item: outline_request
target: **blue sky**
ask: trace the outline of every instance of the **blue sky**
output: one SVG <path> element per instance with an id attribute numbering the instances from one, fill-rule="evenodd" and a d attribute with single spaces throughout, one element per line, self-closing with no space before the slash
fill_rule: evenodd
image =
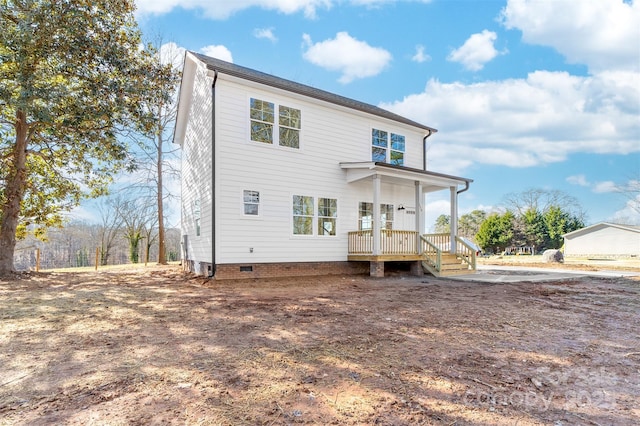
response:
<path id="1" fill-rule="evenodd" d="M 475 209 L 491 210 L 500 208 L 505 194 L 531 188 L 558 189 L 574 195 L 587 212 L 587 224 L 608 220 L 640 225 L 640 213 L 627 206 L 627 199 L 614 188 L 627 185 L 640 186 L 640 1 L 604 0 L 494 0 L 488 1 L 396 0 L 137 0 L 137 18 L 146 38 L 160 37 L 178 48 L 192 50 L 389 109 L 440 130 L 429 139 L 428 169 L 474 179 L 471 189 L 460 197 L 460 215 Z M 428 229 L 437 215 L 449 212 L 448 192 L 428 196 Z"/>

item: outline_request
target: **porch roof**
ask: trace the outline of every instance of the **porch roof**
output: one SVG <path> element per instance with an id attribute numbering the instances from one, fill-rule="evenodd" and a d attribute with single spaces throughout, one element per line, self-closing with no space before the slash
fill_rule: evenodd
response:
<path id="1" fill-rule="evenodd" d="M 378 162 L 373 162 L 341 162 L 339 166 L 347 172 L 347 182 L 351 183 L 357 181 L 369 179 L 377 175 L 383 178 L 383 180 L 403 185 L 412 185 L 416 182 L 422 183 L 424 192 L 430 192 L 461 185 L 468 185 L 474 180 L 467 178 L 459 177 L 435 172 Z"/>

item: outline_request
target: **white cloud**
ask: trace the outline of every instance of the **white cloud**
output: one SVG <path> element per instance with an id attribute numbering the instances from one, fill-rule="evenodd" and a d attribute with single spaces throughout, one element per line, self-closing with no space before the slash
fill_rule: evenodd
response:
<path id="1" fill-rule="evenodd" d="M 235 13 L 250 8 L 255 7 L 287 14 L 302 12 L 306 17 L 312 19 L 316 17 L 318 10 L 329 10 L 335 5 L 343 3 L 349 3 L 356 6 L 377 7 L 389 3 L 394 3 L 400 1 L 413 1 L 419 3 L 428 3 L 432 0 L 351 0 L 347 2 L 338 0 L 226 0 L 152 0 L 136 0 L 138 14 L 163 14 L 171 12 L 174 8 L 195 9 L 201 9 L 204 15 L 213 19 L 226 19 Z"/>
<path id="2" fill-rule="evenodd" d="M 208 56 L 223 60 L 229 62 L 233 62 L 232 55 L 228 48 L 223 45 L 211 45 L 200 48 L 200 52 Z"/>
<path id="3" fill-rule="evenodd" d="M 181 69 L 183 64 L 186 49 L 180 46 L 173 42 L 169 42 L 162 45 L 159 50 L 161 62 L 165 64 L 171 63 L 175 69 Z"/>
<path id="4" fill-rule="evenodd" d="M 550 46 L 566 57 L 570 63 L 586 64 L 592 72 L 598 72 L 606 69 L 629 70 L 639 71 L 640 67 L 638 40 L 640 40 L 640 1 L 636 0 L 631 2 L 620 0 L 574 1 L 555 1 L 509 0 L 502 12 L 501 19 L 506 28 L 520 30 L 524 41 L 531 44 Z"/>
<path id="5" fill-rule="evenodd" d="M 258 38 L 262 38 L 270 40 L 271 42 L 275 42 L 278 40 L 273 31 L 273 28 L 256 28 L 253 32 L 254 37 Z"/>
<path id="6" fill-rule="evenodd" d="M 286 14 L 291 14 L 301 12 L 308 18 L 315 18 L 318 9 L 328 9 L 332 7 L 334 0 L 239 0 L 227 1 L 219 0 L 215 1 L 207 0 L 136 0 L 139 14 L 162 14 L 171 12 L 175 8 L 181 7 L 188 10 L 193 9 L 197 9 L 202 10 L 203 14 L 208 18 L 221 20 L 226 19 L 235 13 L 249 8 L 256 7 L 268 10 L 272 10 Z"/>
<path id="7" fill-rule="evenodd" d="M 482 69 L 486 63 L 495 58 L 499 53 L 493 45 L 497 38 L 496 33 L 484 29 L 481 33 L 472 34 L 461 47 L 453 50 L 447 58 L 450 61 L 461 63 L 464 67 L 472 71 L 478 71 Z"/>
<path id="8" fill-rule="evenodd" d="M 426 54 L 424 46 L 420 45 L 416 46 L 416 52 L 412 57 L 412 61 L 414 61 L 420 63 L 428 61 L 432 60 L 431 59 L 430 55 Z"/>
<path id="9" fill-rule="evenodd" d="M 637 102 L 640 97 L 640 75 L 628 72 L 605 73 L 589 77 L 572 76 L 565 72 L 536 71 L 524 79 L 514 79 L 467 84 L 458 82 L 444 83 L 431 79 L 423 92 L 407 96 L 400 101 L 379 106 L 436 128 L 442 132 L 430 137 L 429 164 L 446 164 L 449 173 L 459 173 L 473 163 L 498 164 L 513 167 L 526 167 L 562 161 L 573 153 L 628 154 L 640 152 L 637 136 L 640 132 L 640 107 Z"/>
<path id="10" fill-rule="evenodd" d="M 566 180 L 569 183 L 573 185 L 583 186 L 586 187 L 590 186 L 590 184 L 587 180 L 585 176 L 586 175 L 579 174 L 581 175 L 575 175 L 567 177 Z"/>
<path id="11" fill-rule="evenodd" d="M 619 192 L 619 189 L 615 183 L 616 182 L 610 181 L 602 181 L 604 182 L 599 182 L 595 183 L 592 189 L 594 193 L 606 193 Z"/>
<path id="12" fill-rule="evenodd" d="M 347 32 L 338 32 L 335 38 L 313 44 L 308 34 L 303 35 L 304 44 L 307 49 L 303 55 L 304 59 L 312 63 L 328 70 L 341 72 L 342 74 L 338 81 L 345 84 L 359 78 L 364 78 L 377 75 L 388 65 L 392 58 L 391 54 L 383 48 L 373 47 L 364 42 L 351 37 Z"/>

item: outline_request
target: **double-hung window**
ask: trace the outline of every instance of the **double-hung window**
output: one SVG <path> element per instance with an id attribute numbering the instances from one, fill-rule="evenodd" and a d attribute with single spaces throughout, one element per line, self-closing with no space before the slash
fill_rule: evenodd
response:
<path id="1" fill-rule="evenodd" d="M 404 136 L 377 129 L 372 129 L 372 161 L 389 163 L 390 164 L 404 166 L 405 142 L 405 138 Z"/>
<path id="2" fill-rule="evenodd" d="M 314 197 L 295 195 L 293 197 L 293 235 L 313 235 L 314 202 Z"/>
<path id="3" fill-rule="evenodd" d="M 359 230 L 371 230 L 373 226 L 373 203 L 365 202 L 359 202 Z M 394 211 L 394 206 L 391 204 L 380 204 L 380 229 L 384 230 L 387 229 L 393 229 Z"/>
<path id="4" fill-rule="evenodd" d="M 318 198 L 318 235 L 335 236 L 336 234 L 337 208 L 337 199 L 323 198 Z"/>
<path id="5" fill-rule="evenodd" d="M 292 148 L 299 148 L 300 140 L 301 116 L 301 111 L 297 109 L 280 105 L 279 108 L 279 142 L 280 146 L 284 146 Z"/>
<path id="6" fill-rule="evenodd" d="M 250 99 L 250 137 L 252 141 L 273 145 L 276 139 L 279 146 L 298 149 L 300 145 L 301 117 L 301 110 L 283 105 L 276 105 L 275 103 L 253 98 Z M 278 119 L 277 126 L 275 120 L 276 110 Z"/>
<path id="7" fill-rule="evenodd" d="M 311 196 L 293 195 L 292 214 L 293 212 L 293 235 L 314 235 L 314 228 L 317 236 L 337 236 L 337 217 L 338 213 L 337 206 L 337 199 L 317 197 L 317 199 Z M 317 204 L 317 210 L 314 208 Z"/>
<path id="8" fill-rule="evenodd" d="M 259 216 L 260 195 L 259 191 L 251 190 L 243 190 L 243 209 L 244 215 L 251 216 Z"/>

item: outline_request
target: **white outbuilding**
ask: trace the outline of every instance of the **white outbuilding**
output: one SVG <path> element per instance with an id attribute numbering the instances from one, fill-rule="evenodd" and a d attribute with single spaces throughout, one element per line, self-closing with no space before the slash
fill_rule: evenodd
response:
<path id="1" fill-rule="evenodd" d="M 564 252 L 565 256 L 592 256 L 625 257 L 640 256 L 640 226 L 625 225 L 602 222 L 565 234 L 564 237 Z"/>

